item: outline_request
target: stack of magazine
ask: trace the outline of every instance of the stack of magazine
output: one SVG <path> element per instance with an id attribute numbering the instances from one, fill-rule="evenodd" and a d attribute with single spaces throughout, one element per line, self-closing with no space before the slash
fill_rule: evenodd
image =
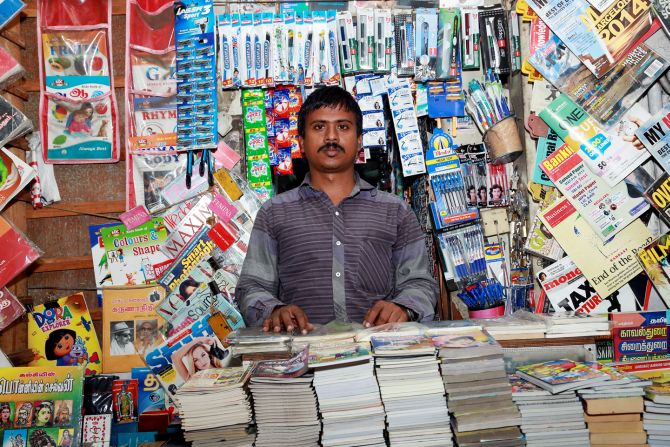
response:
<path id="1" fill-rule="evenodd" d="M 453 416 L 452 423 L 458 445 L 477 445 L 491 439 L 505 441 L 504 446 L 519 446 L 523 444 L 518 426 L 521 422 L 518 410 L 512 401 L 511 388 L 506 376 L 501 346 L 485 331 L 479 326 L 440 328 L 440 335 L 432 337 L 433 344 L 439 349 L 438 356 L 441 360 L 442 378 L 447 392 L 449 409 Z"/>
<path id="2" fill-rule="evenodd" d="M 249 377 L 249 370 L 239 367 L 232 368 L 208 369 L 196 372 L 176 393 L 176 398 L 179 402 L 182 427 L 185 432 L 185 439 L 195 447 L 217 446 L 222 445 L 240 447 L 252 446 L 254 441 L 254 435 L 250 428 L 252 417 L 251 405 L 245 386 Z"/>
<path id="3" fill-rule="evenodd" d="M 652 385 L 646 389 L 646 395 L 647 399 L 644 403 L 645 407 L 644 416 L 644 428 L 649 436 L 648 440 L 650 445 L 666 445 L 670 444 L 670 376 L 666 376 L 654 379 Z"/>
<path id="4" fill-rule="evenodd" d="M 444 395 L 444 387 L 441 380 L 434 348 L 430 339 L 422 336 L 400 336 L 394 337 L 385 335 L 380 337 L 372 336 L 371 341 L 375 359 L 376 373 L 387 418 L 389 439 L 392 446 L 417 446 L 417 439 L 421 439 L 421 446 L 453 446 L 448 412 Z"/>
<path id="5" fill-rule="evenodd" d="M 244 360 L 254 360 L 253 356 L 258 356 L 259 359 L 280 358 L 289 358 L 290 344 L 291 336 L 285 333 L 277 334 L 273 332 L 266 332 L 260 327 L 250 327 L 248 328 L 241 328 L 229 334 L 226 338 L 226 342 L 231 348 L 233 355 L 238 356 L 242 356 Z"/>
<path id="6" fill-rule="evenodd" d="M 381 447 L 386 445 L 384 438 L 385 416 L 374 371 L 374 365 L 369 356 L 360 360 L 356 358 L 350 359 L 348 363 L 340 363 L 334 366 L 324 366 L 314 365 L 315 369 L 313 382 L 318 398 L 319 410 L 323 426 L 321 445 L 325 447 L 345 447 L 354 445 L 377 446 Z"/>
<path id="7" fill-rule="evenodd" d="M 610 325 L 607 314 L 603 314 L 597 315 L 579 312 L 563 312 L 551 314 L 547 318 L 547 325 L 546 338 L 555 338 L 585 336 L 610 336 Z"/>
<path id="8" fill-rule="evenodd" d="M 588 436 L 581 402 L 574 391 L 569 391 L 555 395 L 521 378 L 516 374 L 511 374 L 509 378 L 513 392 L 513 400 L 518 406 L 522 417 L 521 428 L 526 437 L 527 447 L 575 446 L 588 446 Z"/>
<path id="9" fill-rule="evenodd" d="M 272 360 L 258 362 L 253 369 L 249 387 L 253 397 L 257 428 L 256 447 L 273 447 L 282 442 L 289 442 L 291 446 L 318 446 L 321 427 L 317 411 L 316 395 L 312 384 L 313 376 L 306 374 L 308 370 L 308 350 L 304 349 L 288 360 Z"/>

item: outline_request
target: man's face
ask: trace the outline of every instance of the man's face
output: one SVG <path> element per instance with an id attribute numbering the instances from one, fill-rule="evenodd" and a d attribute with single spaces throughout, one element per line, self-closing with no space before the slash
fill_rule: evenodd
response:
<path id="1" fill-rule="evenodd" d="M 130 331 L 124 331 L 122 332 L 118 332 L 115 336 L 117 343 L 118 343 L 123 346 L 124 345 L 129 342 L 131 335 Z"/>
<path id="2" fill-rule="evenodd" d="M 335 173 L 353 170 L 353 166 L 358 154 L 362 137 L 357 135 L 356 126 L 356 114 L 339 108 L 325 107 L 316 110 L 308 114 L 305 121 L 305 137 L 299 137 L 300 148 L 308 161 L 311 169 L 323 173 Z"/>

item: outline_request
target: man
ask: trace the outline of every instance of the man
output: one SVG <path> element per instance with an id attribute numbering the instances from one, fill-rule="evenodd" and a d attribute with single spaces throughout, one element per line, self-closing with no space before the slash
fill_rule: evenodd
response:
<path id="1" fill-rule="evenodd" d="M 110 355 L 128 355 L 135 354 L 136 352 L 132 342 L 133 340 L 133 335 L 129 326 L 125 321 L 112 323 L 111 328 L 111 332 Z"/>
<path id="2" fill-rule="evenodd" d="M 313 328 L 312 323 L 326 323 L 332 320 L 360 322 L 367 327 L 392 322 L 432 320 L 437 296 L 437 287 L 429 271 L 424 239 L 415 215 L 406 203 L 391 194 L 379 191 L 361 179 L 354 171 L 354 162 L 361 146 L 362 118 L 359 106 L 349 93 L 338 87 L 324 87 L 312 93 L 301 108 L 298 118 L 298 131 L 301 150 L 311 169 L 301 185 L 266 202 L 257 215 L 236 293 L 242 311 L 248 324 L 277 332 L 298 330 L 304 334 Z"/>

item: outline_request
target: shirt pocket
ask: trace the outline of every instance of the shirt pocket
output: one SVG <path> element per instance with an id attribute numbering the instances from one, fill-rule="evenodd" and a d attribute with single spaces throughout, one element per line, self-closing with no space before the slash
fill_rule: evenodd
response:
<path id="1" fill-rule="evenodd" d="M 359 253 L 356 274 L 356 285 L 357 289 L 366 293 L 374 295 L 375 298 L 382 298 L 391 294 L 393 287 L 393 279 L 395 275 L 392 259 L 392 248 L 391 244 L 376 240 L 368 240 L 363 240 L 359 247 Z"/>

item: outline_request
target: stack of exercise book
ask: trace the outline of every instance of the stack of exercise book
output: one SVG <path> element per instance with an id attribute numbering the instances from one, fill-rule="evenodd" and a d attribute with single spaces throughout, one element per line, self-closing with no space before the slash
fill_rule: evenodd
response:
<path id="1" fill-rule="evenodd" d="M 185 439 L 195 447 L 218 446 L 252 447 L 255 437 L 250 428 L 252 413 L 246 386 L 251 371 L 238 367 L 234 368 L 208 369 L 194 373 L 176 393 L 176 399 L 179 404 L 182 427 L 185 432 Z"/>
<path id="2" fill-rule="evenodd" d="M 452 433 L 450 427 L 444 389 L 440 375 L 433 345 L 431 339 L 420 336 L 386 336 L 380 337 L 372 336 L 371 341 L 375 359 L 376 373 L 383 403 L 387 417 L 387 427 L 390 444 L 396 447 L 419 445 L 418 438 L 421 446 L 452 446 Z"/>
<path id="3" fill-rule="evenodd" d="M 314 386 L 318 400 L 323 430 L 321 434 L 321 446 L 326 447 L 345 447 L 354 445 L 377 446 L 382 447 L 386 445 L 384 438 L 385 416 L 374 371 L 374 365 L 369 351 L 364 345 L 355 343 L 350 339 L 340 339 L 329 343 L 324 341 L 310 346 L 309 357 L 309 366 L 314 369 Z"/>
<path id="4" fill-rule="evenodd" d="M 288 360 L 272 360 L 258 362 L 253 368 L 249 386 L 253 398 L 257 431 L 255 447 L 273 447 L 283 442 L 287 442 L 292 446 L 318 447 L 321 427 L 317 411 L 317 398 L 312 384 L 313 376 L 306 374 L 308 370 L 308 352 L 306 348 Z"/>
<path id="5" fill-rule="evenodd" d="M 536 385 L 521 378 L 516 374 L 510 374 L 509 379 L 512 386 L 513 400 L 518 406 L 522 418 L 521 429 L 525 436 L 528 447 L 561 447 L 565 445 L 588 445 L 588 432 L 586 428 L 582 404 L 575 391 L 568 391 L 558 394 L 554 394 Z M 548 436 L 544 433 L 552 433 Z"/>
<path id="6" fill-rule="evenodd" d="M 560 313 L 556 313 L 544 316 L 547 325 L 546 338 L 556 338 L 586 336 L 610 336 L 610 324 L 607 314 L 599 315 L 577 312 L 564 312 Z"/>
<path id="7" fill-rule="evenodd" d="M 252 361 L 270 359 L 286 359 L 290 357 L 290 346 L 291 336 L 285 333 L 277 334 L 271 331 L 267 332 L 263 331 L 261 327 L 252 327 L 248 328 L 241 328 L 229 334 L 226 338 L 226 343 L 230 346 L 234 356 L 242 356 L 243 360 L 248 361 Z"/>
<path id="8" fill-rule="evenodd" d="M 663 447 L 670 446 L 670 376 L 667 375 L 663 377 L 653 379 L 652 385 L 646 388 L 646 395 L 644 417 L 644 427 L 648 435 L 648 444 L 652 447 Z"/>
<path id="9" fill-rule="evenodd" d="M 478 326 L 463 326 L 450 329 L 440 328 L 440 334 L 432 337 L 433 344 L 439 349 L 442 377 L 448 398 L 448 406 L 452 416 L 452 426 L 459 446 L 486 446 L 501 443 L 507 446 L 520 446 L 524 444 L 518 426 L 521 422 L 520 414 L 512 399 L 511 388 L 506 375 L 501 346 L 485 331 Z"/>

